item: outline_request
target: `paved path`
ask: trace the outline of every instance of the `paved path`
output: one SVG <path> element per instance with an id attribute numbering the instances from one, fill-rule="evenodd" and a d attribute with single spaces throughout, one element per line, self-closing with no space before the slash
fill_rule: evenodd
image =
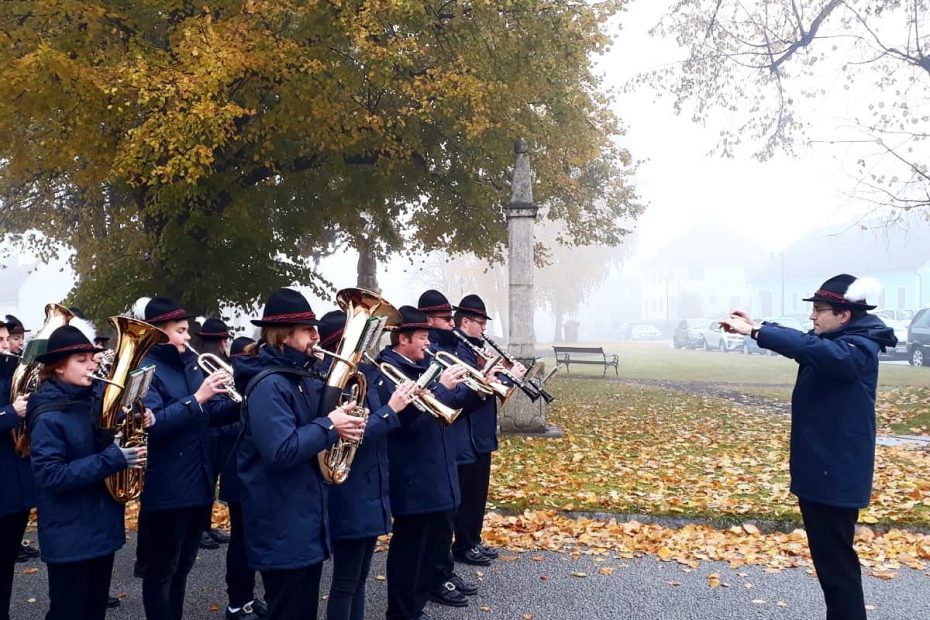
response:
<path id="1" fill-rule="evenodd" d="M 825 617 L 820 592 L 816 579 L 800 568 L 770 574 L 759 568 L 744 568 L 737 571 L 718 563 L 705 563 L 688 574 L 677 564 L 661 562 L 651 556 L 629 561 L 609 558 L 600 563 L 585 555 L 576 560 L 565 554 L 544 553 L 504 554 L 510 561 L 499 561 L 482 571 L 480 592 L 466 609 L 443 608 L 430 604 L 426 611 L 436 620 L 689 620 L 716 619 L 725 620 L 766 619 L 810 620 Z M 864 580 L 867 603 L 875 607 L 869 614 L 870 620 L 910 620 L 930 618 L 930 575 L 904 568 L 895 579 L 885 581 L 870 577 Z M 224 618 L 225 593 L 223 575 L 225 554 L 222 550 L 201 552 L 189 583 L 185 618 L 196 620 Z M 17 565 L 12 617 L 21 620 L 40 620 L 47 609 L 45 565 L 35 561 Z M 127 594 L 122 606 L 108 615 L 109 620 L 142 620 L 141 582 L 131 577 L 134 538 L 117 556 L 113 591 Z M 377 553 L 368 587 L 368 619 L 384 618 L 385 582 L 376 579 L 384 573 L 385 553 Z M 710 588 L 706 577 L 715 571 L 727 587 Z M 459 573 L 477 579 L 474 568 L 459 564 Z M 601 567 L 613 568 L 610 576 L 598 573 Z M 24 569 L 39 568 L 36 574 L 24 574 Z M 324 574 L 324 591 L 329 581 L 327 570 Z"/>

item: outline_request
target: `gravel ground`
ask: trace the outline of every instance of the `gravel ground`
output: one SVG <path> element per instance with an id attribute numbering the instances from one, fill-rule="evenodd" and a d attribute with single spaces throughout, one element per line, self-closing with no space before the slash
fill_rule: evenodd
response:
<path id="1" fill-rule="evenodd" d="M 567 554 L 549 553 L 510 555 L 504 550 L 503 559 L 477 573 L 475 568 L 459 564 L 458 572 L 465 577 L 480 580 L 481 590 L 464 610 L 429 605 L 427 611 L 434 619 L 533 620 L 601 619 L 605 620 L 776 619 L 809 620 L 825 616 L 819 585 L 806 570 L 794 569 L 771 573 L 751 566 L 735 571 L 720 563 L 705 563 L 688 574 L 677 564 L 661 562 L 652 557 L 628 560 L 606 558 L 601 563 L 586 555 L 574 560 Z M 930 577 L 921 572 L 903 568 L 895 579 L 885 581 L 869 577 L 864 581 L 870 619 L 909 620 L 930 618 Z M 202 551 L 189 581 L 185 617 L 192 619 L 224 618 L 225 590 L 223 575 L 225 555 L 223 550 Z M 43 617 L 48 605 L 45 565 L 34 561 L 17 565 L 11 617 L 23 620 L 37 620 Z M 126 596 L 121 607 L 107 615 L 110 620 L 142 619 L 141 581 L 131 577 L 134 539 L 117 555 L 113 591 Z M 368 618 L 382 618 L 385 605 L 385 582 L 376 578 L 384 573 L 385 553 L 377 553 L 374 560 L 368 588 Z M 707 575 L 717 572 L 724 587 L 709 588 Z M 324 574 L 324 592 L 328 587 L 328 569 Z"/>

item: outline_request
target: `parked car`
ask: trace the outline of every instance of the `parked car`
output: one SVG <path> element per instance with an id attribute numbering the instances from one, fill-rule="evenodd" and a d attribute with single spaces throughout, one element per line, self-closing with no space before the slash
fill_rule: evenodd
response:
<path id="1" fill-rule="evenodd" d="M 914 366 L 926 366 L 930 365 L 930 308 L 924 308 L 917 312 L 910 324 L 908 328 L 907 341 L 907 354 L 910 364 Z"/>
<path id="2" fill-rule="evenodd" d="M 783 317 L 769 317 L 761 319 L 759 322 L 763 322 L 776 323 L 782 326 L 805 332 L 809 331 L 798 319 L 792 316 L 785 316 Z M 742 348 L 745 354 L 762 354 L 775 355 L 774 352 L 759 347 L 757 342 L 748 336 L 743 336 Z"/>
<path id="3" fill-rule="evenodd" d="M 630 329 L 630 340 L 657 340 L 663 338 L 661 331 L 654 325 L 642 323 L 644 324 L 635 324 Z"/>
<path id="4" fill-rule="evenodd" d="M 704 350 L 717 350 L 722 352 L 733 351 L 742 349 L 744 336 L 733 333 L 729 333 L 723 330 L 718 321 L 713 321 L 708 326 L 704 334 Z"/>
<path id="5" fill-rule="evenodd" d="M 899 309 L 875 309 L 877 310 L 870 311 L 884 320 L 888 324 L 888 320 L 904 323 L 906 325 L 910 324 L 915 315 L 915 310 Z"/>
<path id="6" fill-rule="evenodd" d="M 879 353 L 880 357 L 901 358 L 907 358 L 909 354 L 907 345 L 908 335 L 908 327 L 913 318 L 914 312 L 910 310 L 892 309 L 878 309 L 870 312 L 880 318 L 887 326 L 892 328 L 898 340 L 898 344 L 895 349 Z"/>
<path id="7" fill-rule="evenodd" d="M 704 343 L 704 332 L 706 331 L 709 319 L 701 318 L 695 319 L 682 319 L 678 324 L 673 334 L 673 346 L 676 348 L 696 348 L 703 347 Z"/>

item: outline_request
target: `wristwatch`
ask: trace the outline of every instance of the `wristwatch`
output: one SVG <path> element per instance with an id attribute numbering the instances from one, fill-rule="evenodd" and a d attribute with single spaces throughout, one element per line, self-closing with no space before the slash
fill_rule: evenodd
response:
<path id="1" fill-rule="evenodd" d="M 751 339 L 756 340 L 758 340 L 758 338 L 761 327 L 757 328 L 752 328 L 750 334 Z"/>

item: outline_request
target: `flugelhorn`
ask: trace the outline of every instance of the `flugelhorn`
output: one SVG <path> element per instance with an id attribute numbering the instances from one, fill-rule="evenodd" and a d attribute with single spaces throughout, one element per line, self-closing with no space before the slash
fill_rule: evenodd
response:
<path id="1" fill-rule="evenodd" d="M 544 388 L 546 384 L 559 370 L 558 364 L 544 378 L 540 379 L 533 371 L 537 369 L 535 364 L 533 369 L 527 371 L 523 378 L 520 382 L 521 386 L 526 385 L 536 396 L 533 400 L 541 397 L 546 403 L 550 403 L 556 398 Z M 512 366 L 517 361 L 499 345 L 490 338 L 485 335 L 484 340 L 490 347 L 502 355 L 507 362 Z M 541 371 L 541 366 L 537 367 Z M 528 395 L 530 394 L 524 390 Z"/>
<path id="2" fill-rule="evenodd" d="M 434 416 L 441 420 L 450 426 L 461 413 L 462 409 L 448 406 L 444 404 L 426 388 L 444 369 L 441 363 L 435 362 L 420 377 L 416 382 L 418 388 L 414 395 L 413 405 L 420 411 Z M 378 362 L 366 353 L 365 360 L 376 366 L 387 379 L 397 386 L 411 379 L 395 366 L 385 362 Z"/>
<path id="3" fill-rule="evenodd" d="M 472 390 L 482 394 L 495 396 L 503 402 L 509 397 L 512 389 L 502 383 L 488 379 L 482 372 L 459 358 L 445 351 L 437 351 L 434 355 L 434 359 L 447 368 L 457 364 L 463 367 L 466 371 L 462 382 Z M 498 362 L 492 360 L 493 364 L 489 362 L 486 367 L 490 368 Z"/>
<path id="4" fill-rule="evenodd" d="M 186 346 L 191 352 L 197 356 L 197 362 L 199 367 L 208 375 L 221 371 L 225 372 L 228 378 L 224 381 L 223 386 L 226 395 L 232 400 L 237 403 L 241 403 L 243 399 L 236 389 L 233 377 L 233 367 L 217 355 L 210 353 L 199 354 L 191 345 L 187 344 Z"/>

